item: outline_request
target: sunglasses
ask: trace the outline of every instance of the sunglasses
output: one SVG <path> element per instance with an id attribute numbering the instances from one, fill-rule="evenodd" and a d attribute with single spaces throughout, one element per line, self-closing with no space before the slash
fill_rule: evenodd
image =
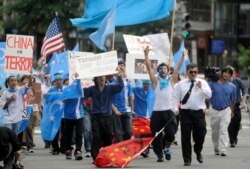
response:
<path id="1" fill-rule="evenodd" d="M 199 72 L 195 71 L 189 71 L 190 74 L 197 74 Z"/>

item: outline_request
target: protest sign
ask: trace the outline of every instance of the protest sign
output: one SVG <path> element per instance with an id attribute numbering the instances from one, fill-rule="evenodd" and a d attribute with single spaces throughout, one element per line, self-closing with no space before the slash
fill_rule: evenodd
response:
<path id="1" fill-rule="evenodd" d="M 144 55 L 128 54 L 126 56 L 126 73 L 128 77 L 128 79 L 149 79 L 148 71 L 147 71 L 145 59 Z M 157 74 L 157 66 L 163 62 L 165 62 L 165 59 L 161 57 L 158 57 L 154 55 L 150 55 L 149 58 L 151 62 L 151 66 L 156 74 Z"/>
<path id="2" fill-rule="evenodd" d="M 10 73 L 17 72 L 20 74 L 27 74 L 31 72 L 32 68 L 33 52 L 34 42 L 34 38 L 33 36 L 29 36 L 17 35 L 8 34 L 6 38 L 6 44 L 5 63 L 5 70 Z"/>
<path id="3" fill-rule="evenodd" d="M 149 55 L 153 55 L 159 57 L 163 57 L 165 61 L 163 62 L 168 63 L 169 61 L 169 55 L 170 45 L 169 38 L 167 33 L 158 33 L 160 34 L 155 34 L 143 36 L 125 35 L 123 35 L 128 51 L 128 53 L 133 54 L 145 55 L 143 50 L 144 50 L 146 46 L 149 46 L 150 50 Z"/>
<path id="4" fill-rule="evenodd" d="M 81 52 L 69 52 L 69 59 L 70 57 L 69 66 L 69 73 L 70 79 L 74 79 L 75 73 L 78 73 L 80 79 L 100 76 L 118 73 L 115 70 L 118 64 L 117 58 L 117 54 L 116 50 L 111 52 L 101 53 L 99 54 L 91 55 Z"/>

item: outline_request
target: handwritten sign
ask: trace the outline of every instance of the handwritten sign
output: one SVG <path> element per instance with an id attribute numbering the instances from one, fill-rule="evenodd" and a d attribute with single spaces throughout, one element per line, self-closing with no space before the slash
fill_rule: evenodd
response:
<path id="1" fill-rule="evenodd" d="M 10 73 L 17 72 L 20 74 L 26 74 L 30 73 L 32 69 L 33 51 L 34 42 L 34 38 L 33 36 L 29 36 L 17 35 L 8 34 L 6 40 L 6 44 L 5 63 L 5 70 Z"/>
<path id="2" fill-rule="evenodd" d="M 85 53 L 79 52 L 75 52 L 71 51 L 73 52 L 69 52 L 69 59 L 70 57 L 69 64 L 69 72 L 70 78 L 74 78 L 75 73 L 78 73 L 80 79 L 100 76 L 118 73 L 115 70 L 118 64 L 117 57 L 117 52 L 115 51 L 91 55 Z"/>

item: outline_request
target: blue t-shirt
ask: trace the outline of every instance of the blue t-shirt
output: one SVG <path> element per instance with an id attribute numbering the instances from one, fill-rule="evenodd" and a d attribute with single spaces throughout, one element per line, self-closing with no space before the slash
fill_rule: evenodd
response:
<path id="1" fill-rule="evenodd" d="M 118 110 L 122 113 L 131 112 L 131 106 L 130 106 L 128 101 L 130 96 L 134 95 L 133 94 L 133 91 L 131 85 L 125 80 L 127 79 L 123 79 L 124 85 L 124 87 L 121 92 L 118 93 L 114 95 L 113 99 L 113 103 Z"/>
<path id="2" fill-rule="evenodd" d="M 135 87 L 134 89 L 133 87 L 134 99 L 134 111 L 138 117 L 146 117 L 147 115 L 147 100 L 148 94 L 149 92 L 144 90 L 143 87 Z"/>
<path id="3" fill-rule="evenodd" d="M 214 82 L 210 82 L 209 85 L 212 91 L 212 96 L 210 100 L 211 104 L 214 109 L 219 109 L 224 108 L 230 106 L 231 101 L 232 102 L 235 102 L 236 96 L 236 87 L 233 83 L 229 82 L 225 82 L 221 84 L 222 83 Z"/>

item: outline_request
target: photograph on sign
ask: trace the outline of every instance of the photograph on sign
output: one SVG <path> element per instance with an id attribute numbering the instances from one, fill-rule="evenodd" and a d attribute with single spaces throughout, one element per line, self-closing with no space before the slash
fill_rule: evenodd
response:
<path id="1" fill-rule="evenodd" d="M 149 77 L 146 66 L 145 59 L 144 55 L 130 54 L 126 54 L 126 73 L 128 77 L 128 79 L 149 79 Z M 165 62 L 165 59 L 161 57 L 153 56 L 155 55 L 150 55 L 149 58 L 151 62 L 151 66 L 156 74 L 157 74 L 157 66 L 162 63 Z"/>
<path id="2" fill-rule="evenodd" d="M 138 74 L 148 74 L 147 68 L 146 67 L 145 60 L 143 59 L 135 59 L 135 73 Z M 157 73 L 157 68 L 158 60 L 150 60 L 151 62 L 151 67 L 152 67 L 155 74 Z"/>

